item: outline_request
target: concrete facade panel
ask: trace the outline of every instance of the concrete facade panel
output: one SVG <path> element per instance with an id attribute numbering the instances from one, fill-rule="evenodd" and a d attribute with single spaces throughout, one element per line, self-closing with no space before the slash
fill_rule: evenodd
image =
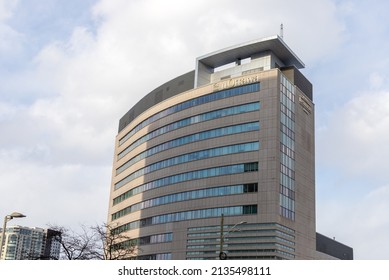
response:
<path id="1" fill-rule="evenodd" d="M 138 257 L 182 259 L 203 258 L 217 258 L 219 250 L 217 237 L 222 221 L 226 231 L 231 235 L 225 242 L 229 258 L 246 259 L 312 259 L 326 255 L 316 253 L 315 188 L 315 156 L 314 105 L 312 101 L 312 85 L 289 61 L 299 61 L 282 41 L 277 50 L 267 49 L 260 53 L 254 53 L 247 64 L 240 65 L 240 61 L 231 68 L 214 73 L 211 65 L 203 64 L 207 61 L 218 62 L 211 57 L 201 60 L 195 72 L 191 72 L 172 80 L 153 91 L 129 111 L 121 120 L 119 132 L 116 138 L 108 223 L 117 223 L 117 229 L 123 230 L 131 239 L 161 234 L 172 234 L 172 241 L 143 244 Z M 135 178 L 115 190 L 115 185 L 134 172 L 152 164 L 186 154 L 219 147 L 259 141 L 259 150 L 198 159 L 162 168 Z M 259 122 L 259 130 L 232 134 L 192 142 L 163 150 L 138 161 L 116 175 L 116 169 L 142 152 L 172 140 L 202 132 L 251 122 Z M 135 147 L 119 160 L 118 155 L 140 138 L 157 129 L 186 118 L 212 111 L 259 101 L 260 110 L 221 117 L 188 125 L 157 136 Z M 234 92 L 235 96 L 218 99 L 157 118 L 150 122 L 149 118 L 171 107 L 193 99 L 216 92 L 226 93 Z M 208 170 L 236 164 L 243 167 L 239 173 L 217 175 L 209 173 L 207 178 L 193 178 L 178 182 L 166 180 L 171 177 L 198 171 Z M 226 194 L 221 191 L 210 196 L 195 197 L 193 192 L 203 195 L 205 189 L 240 185 L 238 193 Z M 138 203 L 142 207 L 112 220 L 112 214 L 121 212 Z M 118 141 L 146 120 L 146 124 L 123 143 Z M 185 82 L 194 80 L 204 85 L 198 87 L 178 86 L 177 82 Z M 153 184 L 153 188 L 134 195 L 130 193 L 144 184 Z M 255 83 L 259 83 L 259 90 L 243 93 L 242 89 L 252 89 Z M 175 201 L 166 204 L 163 199 L 168 196 Z M 113 206 L 113 199 L 127 196 Z M 174 92 L 166 93 L 169 86 L 175 85 Z M 151 207 L 147 206 L 150 200 L 160 203 Z M 155 182 L 163 182 L 163 186 L 156 187 Z M 183 192 L 193 195 L 182 198 Z M 275 53 L 282 53 L 287 56 L 278 57 Z M 232 229 L 239 226 L 239 234 Z"/>

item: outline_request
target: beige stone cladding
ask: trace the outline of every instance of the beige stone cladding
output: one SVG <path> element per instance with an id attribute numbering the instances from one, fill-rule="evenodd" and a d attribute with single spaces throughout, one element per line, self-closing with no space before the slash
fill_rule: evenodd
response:
<path id="1" fill-rule="evenodd" d="M 224 81 L 223 85 L 211 84 L 182 93 L 156 104 L 137 117 L 124 129 L 116 137 L 108 222 L 120 226 L 131 224 L 133 228 L 127 228 L 123 231 L 132 238 L 146 240 L 143 246 L 140 241 L 138 257 L 152 258 L 191 259 L 216 259 L 219 253 L 220 229 L 221 215 L 217 215 L 217 211 L 203 218 L 189 218 L 209 209 L 256 205 L 255 213 L 244 213 L 224 216 L 225 233 L 227 232 L 224 249 L 230 257 L 243 259 L 247 258 L 306 259 L 313 257 L 315 236 L 314 150 L 313 103 L 309 115 L 300 104 L 297 96 L 304 95 L 300 90 L 296 90 L 296 151 L 295 168 L 296 174 L 295 221 L 280 216 L 280 77 L 281 73 L 279 69 L 272 69 Z M 260 90 L 253 92 L 220 99 L 170 114 L 150 123 L 135 133 L 120 146 L 118 142 L 138 124 L 157 113 L 182 102 L 210 94 L 219 90 L 231 90 L 251 83 L 251 81 L 259 82 Z M 259 142 L 259 150 L 222 155 L 195 160 L 158 169 L 137 177 L 115 190 L 115 184 L 137 171 L 147 166 L 186 154 L 239 144 Z M 258 162 L 258 171 L 203 177 L 170 184 L 139 192 L 113 205 L 113 200 L 135 188 L 168 177 L 189 172 L 242 164 Z M 119 159 L 117 155 L 138 139 L 157 129 L 186 118 L 222 109 L 255 102 L 260 102 L 260 109 L 248 112 L 220 117 L 191 124 L 159 135 L 139 145 Z M 144 151 L 157 146 L 186 136 L 233 126 L 259 122 L 259 130 L 229 134 L 193 142 L 160 151 L 136 162 L 117 175 L 115 170 Z M 231 194 L 189 198 L 132 211 L 112 220 L 112 215 L 133 205 L 158 198 L 212 188 L 249 184 L 257 184 L 257 191 Z M 148 242 L 159 237 L 151 237 L 171 232 L 171 240 L 158 242 Z M 180 220 L 154 223 L 154 219 L 169 219 L 168 214 Z M 238 231 L 231 227 L 243 222 Z M 143 226 L 142 223 L 152 223 Z"/>

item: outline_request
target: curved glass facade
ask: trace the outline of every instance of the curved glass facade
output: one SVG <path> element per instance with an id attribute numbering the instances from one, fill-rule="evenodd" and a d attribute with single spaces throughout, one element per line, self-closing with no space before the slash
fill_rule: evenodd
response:
<path id="1" fill-rule="evenodd" d="M 192 107 L 197 106 L 204 104 L 222 99 L 253 92 L 259 91 L 260 87 L 260 83 L 256 83 L 252 84 L 246 85 L 239 87 L 223 90 L 206 95 L 189 100 L 170 107 L 148 118 L 140 123 L 136 126 L 128 133 L 119 140 L 119 145 L 121 145 L 127 140 L 134 134 L 138 131 L 144 127 L 157 120 L 169 115 Z"/>
<path id="2" fill-rule="evenodd" d="M 258 171 L 258 162 L 248 163 L 217 167 L 199 170 L 183 173 L 159 179 L 136 187 L 132 189 L 113 199 L 113 205 L 114 205 L 139 193 L 156 188 L 164 187 L 173 184 L 181 183 L 187 181 L 212 177 L 218 176 L 235 174 L 239 173 L 250 172 Z"/>
<path id="3" fill-rule="evenodd" d="M 125 224 L 114 229 L 115 233 L 120 233 L 125 231 L 148 226 L 159 224 L 189 220 L 196 219 L 200 219 L 216 217 L 220 217 L 222 214 L 226 216 L 246 215 L 255 214 L 257 213 L 257 205 L 246 205 L 242 206 L 236 206 L 228 207 L 212 208 L 181 212 L 172 213 L 146 218 L 129 223 Z"/>
<path id="4" fill-rule="evenodd" d="M 253 151 L 259 150 L 259 142 L 250 142 L 252 143 L 247 143 L 228 146 L 214 148 L 191 153 L 182 155 L 177 157 L 170 158 L 147 166 L 134 172 L 127 176 L 121 181 L 120 180 L 121 185 L 118 185 L 117 188 L 134 179 L 157 170 L 169 167 L 176 165 L 198 160 L 201 160 L 213 157 Z"/>
<path id="5" fill-rule="evenodd" d="M 259 130 L 259 122 L 251 122 L 253 123 L 248 123 L 231 126 L 224 127 L 189 135 L 172 140 L 156 146 L 145 151 L 132 158 L 123 165 L 124 169 L 129 167 L 135 163 L 145 158 L 165 150 L 170 149 L 191 143 L 195 142 L 228 135 L 252 131 L 255 130 Z M 124 156 L 120 152 L 120 159 Z"/>
<path id="6" fill-rule="evenodd" d="M 123 209 L 113 214 L 112 215 L 112 220 L 115 220 L 121 217 L 130 213 L 151 207 L 167 204 L 178 202 L 211 197 L 231 195 L 258 192 L 258 186 L 256 182 L 252 184 L 246 184 L 230 186 L 225 186 L 205 189 L 201 189 L 192 191 L 178 193 L 155 198 L 137 203 Z"/>
<path id="7" fill-rule="evenodd" d="M 312 86 L 292 63 L 301 63 L 279 37 L 272 39 L 224 50 L 196 60 L 196 70 L 165 83 L 148 94 L 122 117 L 115 144 L 108 218 L 108 222 L 114 225 L 114 232 L 121 232 L 137 242 L 139 249 L 137 259 L 217 259 L 221 249 L 232 259 L 295 259 L 314 258 L 312 254 L 315 250 L 314 129 Z M 229 63 L 228 67 L 223 67 L 223 63 Z"/>
<path id="8" fill-rule="evenodd" d="M 205 113 L 187 118 L 169 124 L 153 131 L 139 138 L 133 142 L 119 154 L 119 159 L 140 145 L 156 137 L 161 135 L 175 130 L 181 128 L 198 123 L 228 116 L 241 114 L 254 111 L 259 110 L 260 106 L 259 102 L 252 103 L 226 108 Z M 123 168 L 117 169 L 117 174 L 123 171 Z"/>

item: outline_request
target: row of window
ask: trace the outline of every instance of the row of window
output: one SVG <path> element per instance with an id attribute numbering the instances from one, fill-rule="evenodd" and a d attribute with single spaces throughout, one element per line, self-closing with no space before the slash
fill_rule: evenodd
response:
<path id="1" fill-rule="evenodd" d="M 286 166 L 290 169 L 293 170 L 295 170 L 295 160 L 287 155 L 288 154 L 281 153 L 280 157 L 280 161 L 282 165 Z"/>
<path id="2" fill-rule="evenodd" d="M 289 188 L 286 187 L 281 184 L 280 187 L 280 194 L 290 198 L 290 199 L 295 200 L 295 192 Z"/>
<path id="3" fill-rule="evenodd" d="M 294 180 L 295 178 L 295 171 L 285 165 L 284 166 L 281 162 L 280 166 L 281 170 L 281 174 L 283 174 L 290 178 L 290 179 Z"/>
<path id="4" fill-rule="evenodd" d="M 236 260 L 259 260 L 257 259 L 264 260 L 280 260 L 284 259 L 277 256 L 228 256 L 228 259 L 231 260 L 235 259 Z M 213 257 L 187 257 L 186 260 L 208 260 L 217 259 L 219 258 Z"/>
<path id="5" fill-rule="evenodd" d="M 287 232 L 293 233 L 296 232 L 292 229 L 277 223 L 246 223 L 248 224 L 243 224 L 239 225 L 239 228 L 253 228 L 260 227 L 258 228 L 276 227 L 283 230 Z M 195 231 L 217 230 L 221 231 L 220 230 L 220 225 L 215 226 L 197 227 L 195 227 L 188 228 L 189 233 L 190 232 Z M 225 225 L 224 228 L 225 230 L 231 227 L 233 227 L 233 225 Z"/>
<path id="6" fill-rule="evenodd" d="M 136 187 L 124 193 L 113 199 L 113 205 L 114 205 L 132 196 L 137 194 L 148 190 L 182 182 L 199 179 L 218 176 L 224 175 L 228 175 L 247 172 L 251 172 L 258 171 L 258 162 L 252 162 L 254 163 L 249 163 L 230 165 L 228 166 L 216 167 L 200 170 L 192 171 L 171 176 L 155 180 Z"/>
<path id="7" fill-rule="evenodd" d="M 199 105 L 226 98 L 231 97 L 238 95 L 250 93 L 255 92 L 260 90 L 260 83 L 251 84 L 229 89 L 223 90 L 189 100 L 173 106 L 166 109 L 157 113 L 143 121 L 136 126 L 122 138 L 119 141 L 119 145 L 123 144 L 127 140 L 134 134 L 141 129 L 151 123 L 168 115 L 190 108 Z"/>
<path id="8" fill-rule="evenodd" d="M 290 103 L 294 105 L 295 99 L 295 89 L 293 84 L 287 79 L 285 75 L 281 75 L 281 91 L 285 93 L 286 97 L 290 99 L 293 103 Z M 284 104 L 286 104 L 288 105 L 285 101 Z"/>
<path id="9" fill-rule="evenodd" d="M 132 259 L 141 260 L 171 260 L 172 258 L 172 254 L 170 253 L 160 253 L 160 254 L 142 255 L 135 257 Z"/>
<path id="10" fill-rule="evenodd" d="M 146 218 L 125 224 L 118 227 L 114 229 L 114 233 L 119 233 L 133 229 L 138 228 L 159 224 L 181 221 L 187 220 L 198 219 L 210 218 L 215 217 L 219 217 L 223 214 L 225 216 L 231 216 L 251 214 L 257 214 L 257 205 L 245 205 L 243 206 L 234 206 L 218 208 L 211 208 L 180 212 L 172 213 Z"/>
<path id="11" fill-rule="evenodd" d="M 296 251 L 295 250 L 294 248 L 286 245 L 274 242 L 269 242 L 253 243 L 247 242 L 249 243 L 230 243 L 224 244 L 223 248 L 225 248 L 225 252 L 231 251 L 232 248 L 241 247 L 251 247 L 252 249 L 256 248 L 265 247 L 278 247 L 278 248 L 292 252 Z M 210 245 L 205 245 L 187 246 L 187 249 L 191 250 L 196 249 L 212 249 L 210 250 L 217 248 L 217 249 L 221 246 L 218 244 L 208 244 Z M 196 251 L 189 251 L 188 250 L 187 255 L 192 254 L 196 254 Z M 204 253 L 207 252 L 212 252 L 210 251 L 204 251 Z"/>
<path id="12" fill-rule="evenodd" d="M 280 206 L 280 215 L 282 215 L 282 216 L 291 220 L 295 220 L 295 212 L 282 206 Z"/>
<path id="13" fill-rule="evenodd" d="M 295 245 L 295 242 L 290 241 L 286 239 L 278 237 L 279 236 L 252 236 L 236 237 L 232 237 L 224 238 L 225 244 L 226 247 L 231 246 L 236 246 L 232 244 L 234 244 L 244 246 L 248 246 L 243 244 L 255 244 L 251 242 L 263 240 L 275 240 L 283 242 L 293 246 Z M 187 244 L 191 244 L 195 243 L 196 245 L 188 245 L 187 246 L 188 250 L 189 249 L 208 248 L 212 248 L 219 245 L 220 241 L 220 238 L 204 238 L 202 239 L 191 239 L 187 240 Z M 231 242 L 244 241 L 244 243 L 227 243 L 231 241 Z M 269 232 L 271 233 L 275 233 L 277 231 L 273 230 Z M 263 242 L 262 242 L 259 244 L 267 244 Z M 209 243 L 205 245 L 204 244 L 204 243 Z M 196 244 L 201 244 L 200 246 Z"/>
<path id="14" fill-rule="evenodd" d="M 281 113 L 280 140 L 281 144 L 280 163 L 281 178 L 280 183 L 280 214 L 286 218 L 294 220 L 295 198 L 294 188 L 295 170 L 295 153 L 294 155 L 295 147 L 295 97 L 293 84 L 283 75 L 281 75 L 281 92 L 280 99 Z"/>
<path id="15" fill-rule="evenodd" d="M 245 250 L 228 250 L 224 252 L 230 254 L 234 254 L 241 253 L 239 254 L 256 253 L 277 253 L 285 256 L 291 259 L 295 259 L 295 255 L 279 250 L 273 249 L 272 249 L 249 249 Z M 215 250 L 217 251 L 195 251 L 187 252 L 187 255 L 202 255 L 219 254 L 219 251 Z M 251 259 L 257 257 L 255 256 L 247 256 L 246 259 Z M 229 256 L 229 259 L 235 258 L 237 257 L 233 257 Z M 241 258 L 240 256 L 237 258 Z"/>
<path id="16" fill-rule="evenodd" d="M 124 156 L 135 148 L 143 143 L 168 132 L 194 124 L 206 121 L 233 115 L 259 110 L 260 104 L 258 101 L 253 103 L 245 104 L 221 109 L 182 119 L 157 129 L 141 137 L 136 140 L 120 153 L 118 155 L 118 160 Z M 117 174 L 121 173 L 120 168 L 117 170 Z M 120 140 L 119 143 L 121 145 Z"/>
<path id="17" fill-rule="evenodd" d="M 111 215 L 112 220 L 114 220 L 133 212 L 151 207 L 167 204 L 183 201 L 219 196 L 232 195 L 238 194 L 258 192 L 258 183 L 253 183 L 251 184 L 245 184 L 230 186 L 226 186 L 195 190 L 191 191 L 172 194 L 155 198 L 138 203 L 134 204 L 119 211 Z"/>
<path id="18" fill-rule="evenodd" d="M 276 247 L 281 248 L 279 249 L 286 250 L 291 252 L 295 252 L 295 249 L 291 247 L 287 246 L 283 244 L 276 243 Z"/>
<path id="19" fill-rule="evenodd" d="M 235 240 L 256 239 L 270 239 L 274 238 L 277 240 L 287 243 L 291 245 L 295 245 L 295 243 L 284 238 L 294 239 L 294 235 L 287 234 L 282 231 L 273 229 L 268 229 L 246 230 L 240 230 L 229 233 L 229 237 L 225 240 L 237 241 Z M 204 243 L 209 242 L 219 242 L 220 231 L 216 232 L 206 232 L 190 234 L 186 234 L 188 238 L 199 237 L 204 237 L 215 236 L 214 238 L 188 239 L 187 242 L 190 243 L 194 243 L 199 242 Z M 254 236 L 249 236 L 239 237 L 245 235 L 252 235 L 257 234 Z M 279 236 L 285 237 L 286 238 L 277 237 Z M 262 234 L 267 234 L 265 236 Z"/>
<path id="20" fill-rule="evenodd" d="M 193 161 L 201 160 L 213 157 L 253 151 L 259 150 L 259 142 L 253 142 L 249 143 L 246 143 L 208 149 L 182 155 L 154 163 L 138 170 L 130 174 L 120 181 L 119 187 L 139 177 L 152 172 L 165 168 Z"/>
<path id="21" fill-rule="evenodd" d="M 290 137 L 286 134 L 281 131 L 280 138 L 281 145 L 282 144 L 286 146 L 293 151 L 295 150 L 295 141 Z"/>
<path id="22" fill-rule="evenodd" d="M 293 140 L 295 140 L 295 134 L 293 130 L 289 128 L 285 125 L 282 122 L 281 124 L 281 132 L 283 133 Z"/>
<path id="23" fill-rule="evenodd" d="M 293 159 L 295 159 L 295 152 L 291 149 L 289 148 L 285 145 L 281 143 L 280 148 L 281 153 L 283 153 L 287 155 L 289 157 Z"/>
<path id="24" fill-rule="evenodd" d="M 285 174 L 284 175 L 281 171 L 280 176 L 280 185 L 285 187 L 293 191 L 295 190 L 295 180 Z"/>
<path id="25" fill-rule="evenodd" d="M 294 209 L 294 205 L 295 203 L 294 199 L 293 199 L 282 194 L 280 194 L 280 205 L 285 208 L 290 210 Z"/>
<path id="26" fill-rule="evenodd" d="M 231 248 L 235 247 L 249 247 L 253 248 L 268 247 L 275 247 L 277 246 L 275 242 L 263 242 L 259 243 L 240 243 L 224 244 L 223 248 L 225 248 L 224 252 L 228 252 L 231 251 Z M 191 246 L 187 246 L 187 249 L 216 249 L 214 248 L 218 249 L 220 248 L 220 244 L 213 244 L 211 245 L 205 245 Z M 216 252 L 214 251 L 210 251 L 206 250 L 208 251 L 201 251 L 203 252 L 195 251 L 187 251 L 186 255 L 201 254 L 213 254 Z"/>
<path id="27" fill-rule="evenodd" d="M 171 232 L 169 233 L 158 234 L 154 235 L 146 236 L 134 239 L 124 241 L 113 245 L 113 249 L 114 251 L 116 246 L 117 246 L 121 248 L 127 248 L 133 246 L 137 246 L 153 244 L 161 243 L 172 242 L 173 235 Z"/>
<path id="28" fill-rule="evenodd" d="M 288 106 L 290 105 L 286 105 L 282 103 L 281 102 L 280 108 L 281 112 L 288 118 L 290 118 L 293 122 L 295 121 L 294 104 L 289 98 L 286 98 L 287 102 L 288 103 L 286 104 L 291 103 L 292 107 Z"/>
<path id="29" fill-rule="evenodd" d="M 294 259 L 295 257 L 295 255 L 281 250 L 276 250 L 277 253 L 282 255 L 290 259 Z M 294 218 L 293 219 L 294 221 Z"/>
<path id="30" fill-rule="evenodd" d="M 257 253 L 270 252 L 274 252 L 282 255 L 287 257 L 291 259 L 294 259 L 296 255 L 288 253 L 281 250 L 265 249 L 253 249 L 251 250 L 230 250 L 226 253 L 232 253 L 230 254 L 237 253 Z"/>
<path id="31" fill-rule="evenodd" d="M 239 231 L 234 231 L 229 234 L 229 235 L 233 235 L 252 234 L 272 234 L 276 233 L 276 229 L 259 229 L 249 230 L 241 229 L 239 225 Z M 219 231 L 208 232 L 192 233 L 187 234 L 188 239 L 189 238 L 194 237 L 199 237 L 214 236 L 219 237 L 220 233 L 220 228 Z M 201 242 L 211 242 L 211 241 L 216 240 L 215 238 L 212 238 L 208 239 L 201 239 L 202 241 Z M 197 239 L 191 239 L 187 241 L 190 242 L 199 242 Z M 228 228 L 227 228 L 223 230 L 227 232 L 228 232 Z"/>
<path id="32" fill-rule="evenodd" d="M 166 215 L 155 216 L 151 218 L 151 224 L 156 224 L 173 222 L 187 220 L 200 219 L 212 217 L 220 217 L 221 215 L 230 216 L 252 214 L 257 214 L 257 205 L 247 205 L 245 206 L 236 206 L 220 208 L 204 209 L 183 212 L 164 214 Z"/>
<path id="33" fill-rule="evenodd" d="M 121 166 L 121 171 L 129 167 L 139 161 L 143 159 L 151 156 L 157 153 L 191 143 L 205 140 L 223 136 L 241 133 L 258 130 L 260 129 L 259 122 L 251 122 L 242 124 L 224 127 L 201 132 L 197 133 L 174 139 L 169 141 L 153 147 L 135 156 Z M 115 190 L 126 183 L 119 182 L 115 184 Z"/>

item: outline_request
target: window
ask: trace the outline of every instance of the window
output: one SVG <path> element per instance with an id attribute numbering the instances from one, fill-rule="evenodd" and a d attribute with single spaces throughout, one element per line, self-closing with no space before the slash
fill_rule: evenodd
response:
<path id="1" fill-rule="evenodd" d="M 248 163 L 244 165 L 244 172 L 247 172 L 258 171 L 258 162 L 253 162 L 255 163 Z"/>
<path id="2" fill-rule="evenodd" d="M 194 124 L 223 117 L 254 111 L 259 110 L 260 104 L 258 101 L 253 103 L 245 104 L 213 111 L 187 118 L 172 123 L 155 130 L 139 138 L 132 143 L 118 155 L 119 159 L 131 151 L 135 148 L 143 143 L 152 139 L 158 136 L 177 129 Z M 119 142 L 119 146 L 123 143 Z"/>
<path id="3" fill-rule="evenodd" d="M 252 123 L 247 123 L 231 126 L 214 129 L 193 134 L 178 138 L 161 144 L 153 147 L 135 156 L 128 161 L 122 166 L 120 167 L 121 171 L 120 172 L 141 160 L 148 157 L 160 152 L 180 146 L 191 143 L 195 142 L 228 135 L 246 132 L 252 131 L 259 130 L 259 122 L 250 122 Z"/>
<path id="4" fill-rule="evenodd" d="M 251 184 L 245 184 L 230 186 L 224 186 L 197 190 L 179 193 L 163 196 L 148 200 L 132 205 L 121 210 L 111 215 L 111 219 L 114 220 L 133 212 L 143 209 L 155 206 L 173 203 L 183 201 L 203 198 L 210 197 L 220 196 L 241 194 L 246 193 L 253 193 L 258 192 L 258 183 L 253 183 Z"/>
<path id="5" fill-rule="evenodd" d="M 203 104 L 214 101 L 220 99 L 231 97 L 238 95 L 245 94 L 258 91 L 260 90 L 260 83 L 251 84 L 229 89 L 224 90 L 216 92 L 203 96 L 189 100 L 166 109 L 152 116 L 140 123 L 136 126 L 128 133 L 124 137 L 119 140 L 119 145 L 123 144 L 127 140 L 134 134 L 141 129 L 151 123 L 155 121 L 173 113 L 181 111 L 191 107 Z"/>
<path id="6" fill-rule="evenodd" d="M 136 187 L 128 191 L 117 197 L 113 201 L 113 205 L 114 205 L 136 194 L 152 189 L 167 186 L 167 185 L 179 183 L 191 180 L 224 175 L 228 175 L 246 172 L 251 172 L 258 171 L 258 162 L 250 163 L 232 165 L 219 167 L 215 167 L 207 169 L 193 171 L 179 174 L 155 180 Z"/>
<path id="7" fill-rule="evenodd" d="M 295 100 L 294 87 L 292 83 L 288 81 L 284 75 L 281 75 L 281 86 L 280 84 L 281 92 L 280 99 L 281 119 L 280 158 L 280 171 L 280 215 L 292 220 L 296 217 L 294 211 L 295 207 L 294 203 L 295 195 L 294 185 L 295 177 L 295 130 L 295 106 L 294 102 Z"/>
<path id="8" fill-rule="evenodd" d="M 226 216 L 230 216 L 252 214 L 257 214 L 257 205 L 246 205 L 244 206 L 234 206 L 219 208 L 213 208 L 196 210 L 181 212 L 171 213 L 142 219 L 138 221 L 131 222 L 120 226 L 112 230 L 116 233 L 120 233 L 132 229 L 158 224 L 187 220 L 204 218 L 219 217 L 223 214 Z"/>
<path id="9" fill-rule="evenodd" d="M 259 142 L 250 142 L 252 143 L 247 143 L 228 146 L 214 148 L 191 153 L 182 155 L 164 160 L 150 165 L 138 170 L 127 176 L 123 180 L 123 182 L 129 182 L 134 179 L 157 170 L 184 163 L 197 160 L 226 155 L 245 152 L 255 151 L 259 149 Z"/>

